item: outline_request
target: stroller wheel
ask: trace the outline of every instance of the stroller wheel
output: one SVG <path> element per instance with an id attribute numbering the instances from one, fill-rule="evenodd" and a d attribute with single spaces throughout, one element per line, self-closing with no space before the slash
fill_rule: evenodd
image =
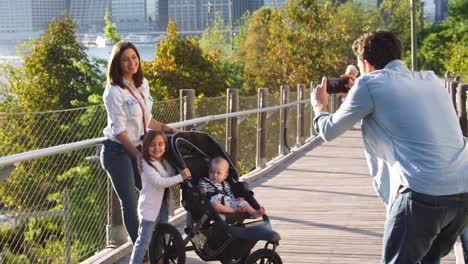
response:
<path id="1" fill-rule="evenodd" d="M 185 263 L 186 256 L 184 243 L 181 235 L 176 228 L 169 224 L 158 224 L 155 229 L 153 233 L 152 239 L 149 248 L 149 259 L 151 264 L 157 264 L 161 259 L 163 264 L 168 264 Z"/>
<path id="2" fill-rule="evenodd" d="M 279 255 L 274 251 L 270 249 L 266 248 L 262 248 L 255 251 L 246 258 L 245 264 L 257 264 L 255 263 L 262 264 L 282 264 L 282 261 Z"/>

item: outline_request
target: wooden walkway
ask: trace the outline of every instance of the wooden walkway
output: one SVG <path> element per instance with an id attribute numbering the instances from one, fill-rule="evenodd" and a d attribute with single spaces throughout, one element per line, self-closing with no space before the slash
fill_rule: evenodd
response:
<path id="1" fill-rule="evenodd" d="M 381 243 L 385 214 L 385 208 L 374 192 L 366 164 L 360 130 L 351 130 L 335 140 L 315 148 L 307 147 L 293 159 L 286 162 L 264 177 L 251 184 L 254 188 L 256 198 L 265 208 L 272 221 L 272 226 L 282 237 L 278 251 L 285 264 L 306 263 L 334 263 L 339 264 L 370 263 L 374 264 L 380 263 L 381 249 Z M 187 263 L 204 263 L 192 252 L 187 253 L 188 258 Z M 441 262 L 445 264 L 455 264 L 454 254 L 452 253 Z M 264 246 L 260 242 L 257 247 Z"/>

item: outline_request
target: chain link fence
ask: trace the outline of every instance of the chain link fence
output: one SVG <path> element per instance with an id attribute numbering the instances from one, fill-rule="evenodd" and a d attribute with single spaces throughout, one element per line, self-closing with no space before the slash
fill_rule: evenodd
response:
<path id="1" fill-rule="evenodd" d="M 8 170 L 2 169 L 0 173 L 0 263 L 78 263 L 107 246 L 106 229 L 109 207 L 109 194 L 112 190 L 104 171 L 99 162 L 100 145 L 23 162 Z M 0 157 L 95 138 L 102 137 L 102 131 L 106 124 L 106 112 L 103 104 L 89 107 L 68 110 L 36 113 L 0 113 Z M 239 131 L 238 140 L 238 168 L 242 175 L 255 168 L 257 125 L 257 113 L 238 118 Z M 156 119 L 166 123 L 181 121 L 181 99 L 154 103 L 153 115 Z M 279 136 L 279 110 L 268 112 L 267 143 L 267 162 L 277 156 Z M 226 113 L 226 96 L 211 98 L 196 99 L 195 106 L 196 117 Z M 197 129 L 210 133 L 224 148 L 226 139 L 226 120 L 219 120 L 200 125 Z M 295 146 L 296 120 L 295 106 L 289 110 L 288 123 L 288 146 Z M 257 96 L 239 97 L 239 111 L 257 109 Z M 268 106 L 278 105 L 280 101 L 278 95 L 269 94 Z M 293 94 L 291 92 L 291 102 L 296 100 Z M 181 196 L 175 191 L 177 200 Z"/>

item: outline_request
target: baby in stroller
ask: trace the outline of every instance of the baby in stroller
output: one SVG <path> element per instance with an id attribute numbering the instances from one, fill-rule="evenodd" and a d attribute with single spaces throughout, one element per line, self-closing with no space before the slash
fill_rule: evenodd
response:
<path id="1" fill-rule="evenodd" d="M 185 251 L 194 250 L 199 257 L 205 261 L 217 260 L 224 264 L 247 264 L 260 263 L 282 264 L 282 260 L 276 251 L 281 236 L 272 229 L 269 218 L 254 197 L 246 182 L 239 181 L 239 175 L 234 163 L 215 139 L 208 134 L 197 131 L 186 132 L 182 131 L 171 136 L 170 141 L 172 162 L 178 169 L 189 168 L 192 178 L 181 183 L 182 195 L 182 205 L 187 212 L 185 231 L 186 235 L 183 239 L 178 231 L 165 226 L 156 227 L 150 247 L 150 259 L 156 255 L 156 244 L 160 243 L 161 239 L 168 242 L 163 244 L 164 259 L 168 259 L 175 263 L 185 263 Z M 259 219 L 251 219 L 247 213 L 228 213 L 216 210 L 216 203 L 211 202 L 213 195 L 206 178 L 210 170 L 222 164 L 223 172 L 223 180 L 225 187 L 229 187 L 231 201 L 243 196 L 245 203 L 241 203 L 239 212 L 248 211 L 254 217 Z M 265 245 L 259 249 L 253 250 L 258 241 L 264 241 Z M 223 197 L 219 196 L 221 202 Z M 221 161 L 217 158 L 221 156 Z M 187 246 L 190 242 L 192 246 Z"/>
<path id="2" fill-rule="evenodd" d="M 216 157 L 210 161 L 209 178 L 201 178 L 199 182 L 199 186 L 204 189 L 206 194 L 210 199 L 212 205 L 217 212 L 225 214 L 228 213 L 248 213 L 253 218 L 257 218 L 265 214 L 265 209 L 262 207 L 256 211 L 243 197 L 235 197 L 231 190 L 230 184 L 226 181 L 225 181 L 229 174 L 229 162 L 222 157 Z"/>

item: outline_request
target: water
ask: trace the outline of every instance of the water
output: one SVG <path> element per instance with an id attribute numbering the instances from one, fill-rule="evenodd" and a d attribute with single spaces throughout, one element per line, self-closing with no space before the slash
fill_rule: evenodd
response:
<path id="1" fill-rule="evenodd" d="M 7 62 L 14 61 L 19 59 L 16 49 L 16 44 L 12 43 L 0 43 L 0 62 Z M 143 61 L 152 61 L 155 57 L 155 52 L 156 44 L 135 44 L 138 50 Z M 95 46 L 87 47 L 88 56 L 95 58 L 101 59 L 108 60 L 112 46 L 100 47 Z"/>

